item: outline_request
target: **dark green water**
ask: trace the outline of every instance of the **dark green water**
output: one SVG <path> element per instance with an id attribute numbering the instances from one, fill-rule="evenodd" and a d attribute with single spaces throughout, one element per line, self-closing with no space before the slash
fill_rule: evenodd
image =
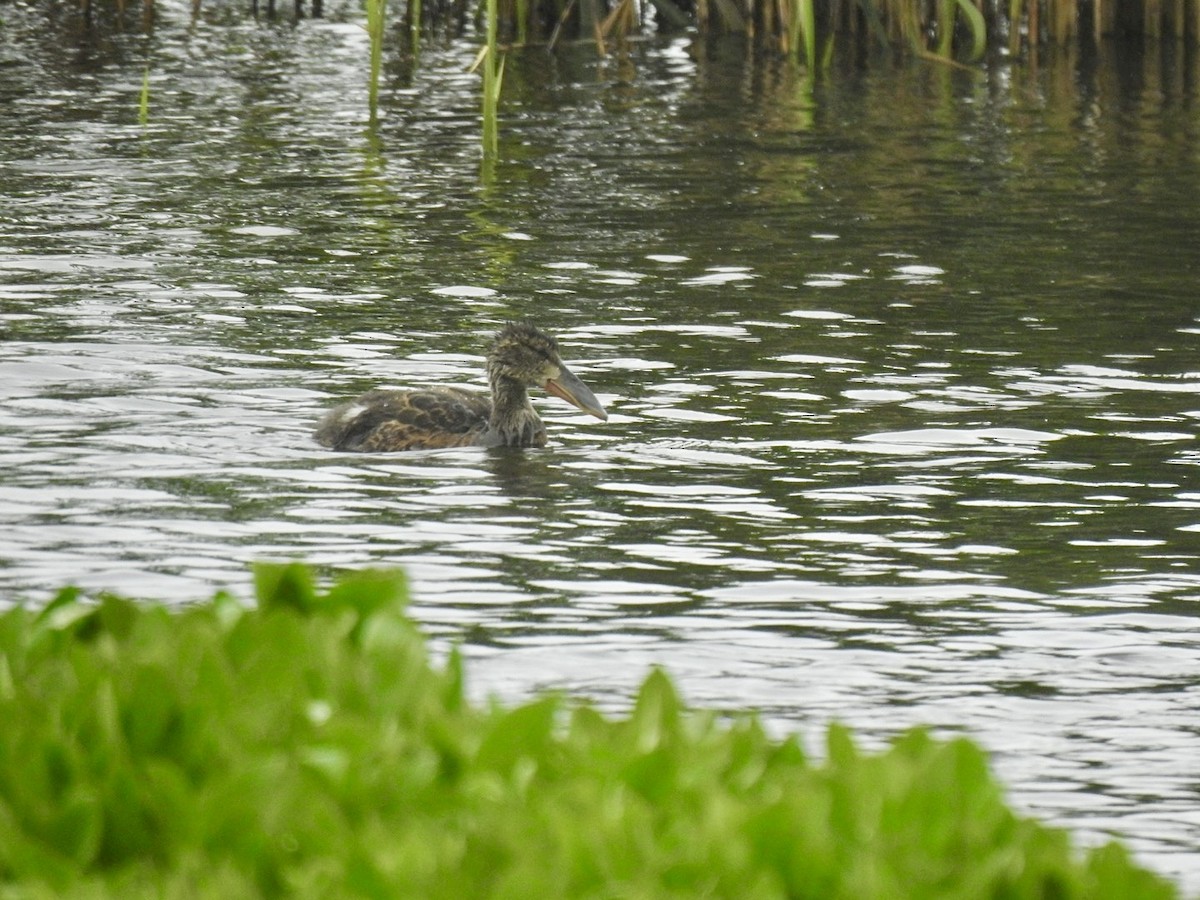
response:
<path id="1" fill-rule="evenodd" d="M 836 717 L 879 739 L 916 722 L 969 732 L 991 750 L 1019 805 L 1097 838 L 1120 834 L 1152 865 L 1200 889 L 1200 728 L 1200 478 L 1200 241 L 1200 120 L 1197 72 L 1171 52 L 965 73 L 926 65 L 837 72 L 811 92 L 786 64 L 746 62 L 740 47 L 664 39 L 601 60 L 587 47 L 509 59 L 499 161 L 481 171 L 472 43 L 426 46 L 418 66 L 390 63 L 378 132 L 364 129 L 366 37 L 357 23 L 193 24 L 169 8 L 153 36 L 109 32 L 97 43 L 69 41 L 23 6 L 0 9 L 0 309 L 0 585 L 6 602 L 42 600 L 64 581 L 176 602 L 247 587 L 250 560 L 299 556 L 324 566 L 405 565 L 415 585 L 415 614 L 439 640 L 464 639 L 477 692 L 517 696 L 550 684 L 619 704 L 651 664 L 667 665 L 694 703 L 761 710 L 773 724 L 814 735 Z M 309 437 L 322 408 L 377 384 L 478 383 L 488 334 L 507 318 L 531 318 L 559 334 L 569 360 L 611 410 L 606 424 L 539 397 L 553 445 L 539 452 L 461 451 L 370 457 L 323 452 Z M 150 64 L 150 124 L 136 122 L 145 64 Z"/>

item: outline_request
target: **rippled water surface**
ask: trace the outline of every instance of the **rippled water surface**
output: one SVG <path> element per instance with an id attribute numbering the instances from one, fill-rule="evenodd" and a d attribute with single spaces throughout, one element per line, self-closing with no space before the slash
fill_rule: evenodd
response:
<path id="1" fill-rule="evenodd" d="M 252 559 L 300 556 L 328 568 L 401 564 L 412 574 L 416 616 L 439 641 L 464 640 L 476 690 L 514 697 L 555 685 L 619 706 L 650 665 L 667 665 L 695 704 L 758 709 L 775 725 L 815 736 L 834 717 L 878 741 L 916 722 L 974 734 L 990 751 L 1021 807 L 1079 829 L 1087 841 L 1120 834 L 1153 866 L 1200 890 L 1200 619 L 1200 298 L 1200 133 L 1195 70 L 1170 57 L 1056 61 L 971 74 L 937 67 L 837 69 L 811 91 L 785 64 L 746 61 L 740 47 L 662 38 L 598 60 L 592 48 L 513 55 L 507 69 L 500 160 L 481 168 L 471 42 L 426 45 L 420 59 L 390 62 L 379 129 L 365 129 L 365 36 L 357 23 L 190 23 L 168 10 L 157 30 L 40 46 L 32 13 L 13 8 L 8 23 L 28 42 L 5 50 L 0 71 L 0 578 L 5 602 L 42 600 L 66 581 L 180 603 L 224 587 L 246 595 Z M 606 424 L 539 396 L 553 445 L 529 452 L 461 450 L 371 457 L 320 450 L 310 432 L 324 407 L 376 385 L 482 383 L 482 352 L 497 324 L 528 317 L 559 334 L 568 360 L 611 410 Z M 150 123 L 139 127 L 136 103 L 145 66 L 150 66 Z"/>

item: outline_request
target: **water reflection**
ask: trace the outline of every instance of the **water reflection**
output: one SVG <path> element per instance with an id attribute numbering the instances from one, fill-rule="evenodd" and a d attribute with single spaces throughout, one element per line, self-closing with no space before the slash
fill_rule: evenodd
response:
<path id="1" fill-rule="evenodd" d="M 1152 862 L 1200 886 L 1194 778 L 1197 566 L 1200 331 L 1193 292 L 1197 135 L 1187 109 L 1196 74 L 1186 67 L 1075 71 L 1068 65 L 970 75 L 928 69 L 839 73 L 805 93 L 790 68 L 747 61 L 740 48 L 675 41 L 632 48 L 636 78 L 584 52 L 512 57 L 502 155 L 490 187 L 480 188 L 470 45 L 430 48 L 419 67 L 390 86 L 379 131 L 363 136 L 362 33 L 317 24 L 286 32 L 200 25 L 184 34 L 167 26 L 151 41 L 156 100 L 149 130 L 134 125 L 141 63 L 109 78 L 66 70 L 49 116 L 26 68 L 0 67 L 0 94 L 18 99 L 0 125 L 0 183 L 10 201 L 0 214 L 0 582 L 6 599 L 42 599 L 64 580 L 182 602 L 224 586 L 245 594 L 250 560 L 301 555 L 325 567 L 404 564 L 414 578 L 417 616 L 440 641 L 465 639 L 477 690 L 515 696 L 551 684 L 619 705 L 650 664 L 669 665 L 692 700 L 725 708 L 759 707 L 775 726 L 815 731 L 836 716 L 878 739 L 916 721 L 979 735 L 1023 806 L 1097 834 L 1122 833 Z M 532 318 L 560 335 L 567 359 L 613 413 L 606 424 L 538 399 L 554 444 L 540 452 L 464 450 L 382 457 L 323 452 L 310 433 L 324 407 L 377 385 L 476 384 L 488 334 L 506 318 Z"/>

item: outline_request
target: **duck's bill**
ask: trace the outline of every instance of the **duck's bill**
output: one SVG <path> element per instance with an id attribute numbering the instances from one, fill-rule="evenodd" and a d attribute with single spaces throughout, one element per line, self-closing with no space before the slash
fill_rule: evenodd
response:
<path id="1" fill-rule="evenodd" d="M 571 372 L 564 367 L 557 378 L 549 379 L 544 386 L 547 392 L 562 399 L 593 416 L 602 420 L 607 420 L 608 416 L 602 405 L 589 388 Z"/>

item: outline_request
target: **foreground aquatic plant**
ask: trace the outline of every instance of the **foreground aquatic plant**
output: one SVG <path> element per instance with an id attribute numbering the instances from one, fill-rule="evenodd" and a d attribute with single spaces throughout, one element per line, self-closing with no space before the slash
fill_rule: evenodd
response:
<path id="1" fill-rule="evenodd" d="M 733 720 L 684 709 L 667 675 L 651 673 L 627 715 L 612 718 L 549 694 L 515 707 L 468 702 L 457 653 L 443 667 L 430 664 L 422 638 L 404 612 L 406 589 L 398 574 L 361 572 L 320 591 L 306 568 L 292 565 L 259 568 L 254 609 L 223 595 L 206 604 L 171 610 L 107 596 L 88 604 L 68 589 L 41 611 L 16 608 L 0 614 L 0 895 L 8 897 L 490 897 L 983 898 L 1167 898 L 1172 886 L 1133 865 L 1116 843 L 1076 856 L 1064 832 L 1018 817 L 1007 807 L 978 747 L 964 739 L 938 741 L 918 730 L 881 753 L 862 753 L 840 726 L 829 729 L 827 761 L 811 763 L 794 739 L 774 740 L 750 717 Z"/>

